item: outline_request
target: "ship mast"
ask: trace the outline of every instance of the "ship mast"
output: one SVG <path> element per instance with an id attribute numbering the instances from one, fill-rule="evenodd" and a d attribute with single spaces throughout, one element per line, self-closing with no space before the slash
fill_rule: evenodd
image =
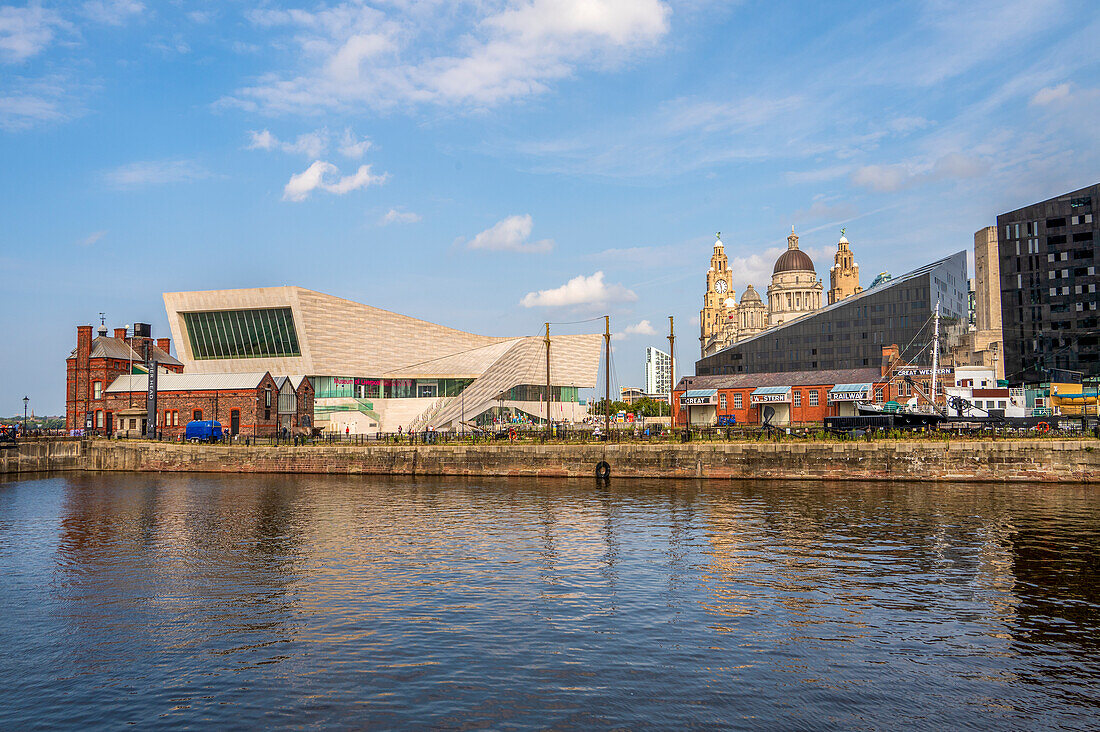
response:
<path id="1" fill-rule="evenodd" d="M 936 408 L 936 396 L 937 376 L 939 349 L 940 304 L 938 299 L 934 317 L 934 337 L 932 359 L 931 390 L 932 406 L 934 411 Z"/>

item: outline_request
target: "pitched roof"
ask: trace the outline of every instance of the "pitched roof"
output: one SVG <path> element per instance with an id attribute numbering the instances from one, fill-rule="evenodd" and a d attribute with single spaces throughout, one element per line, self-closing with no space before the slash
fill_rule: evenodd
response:
<path id="1" fill-rule="evenodd" d="M 190 374 L 162 373 L 157 376 L 157 392 L 183 391 L 247 390 L 257 388 L 268 372 L 255 372 L 239 374 L 218 373 L 206 374 Z M 129 376 L 125 375 L 119 377 L 106 389 L 107 393 L 145 392 L 148 387 L 147 374 Z"/>
<path id="2" fill-rule="evenodd" d="M 123 360 L 132 360 L 137 363 L 141 363 L 145 360 L 125 340 L 107 336 L 97 336 L 92 342 L 91 347 L 90 358 L 105 358 Z M 152 343 L 151 347 L 158 363 L 179 366 L 181 362 Z M 75 348 L 70 352 L 70 358 L 75 358 L 77 354 Z"/>
<path id="3" fill-rule="evenodd" d="M 859 383 L 883 383 L 880 370 L 876 368 L 859 368 L 857 369 L 842 369 L 740 374 L 730 374 L 682 377 L 676 386 L 676 390 L 715 388 L 719 389 L 750 388 L 778 386 L 812 386 Z"/>

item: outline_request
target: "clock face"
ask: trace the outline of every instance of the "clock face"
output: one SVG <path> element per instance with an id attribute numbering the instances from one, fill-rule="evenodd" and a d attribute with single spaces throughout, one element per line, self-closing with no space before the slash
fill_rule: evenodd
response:
<path id="1" fill-rule="evenodd" d="M 718 280 L 715 284 L 715 290 L 719 293 L 725 293 L 727 286 L 725 280 Z"/>

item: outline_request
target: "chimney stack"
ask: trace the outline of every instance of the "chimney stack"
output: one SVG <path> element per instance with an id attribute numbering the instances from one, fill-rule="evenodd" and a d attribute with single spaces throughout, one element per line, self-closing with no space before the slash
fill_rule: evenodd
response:
<path id="1" fill-rule="evenodd" d="M 893 344 L 882 347 L 882 355 L 880 375 L 884 377 L 890 371 L 892 364 L 900 359 L 900 352 L 897 344 Z"/>
<path id="2" fill-rule="evenodd" d="M 115 327 L 113 333 L 113 337 L 117 339 L 126 340 L 127 336 L 127 327 L 121 327 L 121 328 Z"/>
<path id="3" fill-rule="evenodd" d="M 156 341 L 156 346 L 162 351 L 166 354 L 170 354 L 171 338 L 158 338 Z"/>

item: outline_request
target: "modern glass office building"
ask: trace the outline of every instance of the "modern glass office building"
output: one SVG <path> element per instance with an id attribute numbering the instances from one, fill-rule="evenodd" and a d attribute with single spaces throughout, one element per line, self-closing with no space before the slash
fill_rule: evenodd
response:
<path id="1" fill-rule="evenodd" d="M 188 373 L 248 373 L 265 370 L 275 373 L 307 375 L 314 387 L 318 421 L 337 420 L 358 432 L 417 426 L 450 427 L 491 409 L 543 420 L 546 416 L 546 353 L 542 337 L 492 337 L 473 334 L 298 287 L 284 287 L 172 293 L 163 295 L 178 354 Z M 552 336 L 551 341 L 551 418 L 558 420 L 584 416 L 577 390 L 596 385 L 602 342 L 600 334 Z"/>
<path id="2" fill-rule="evenodd" d="M 901 357 L 910 363 L 920 363 L 927 358 L 927 346 L 932 340 L 932 320 L 936 305 L 940 304 L 941 332 L 967 323 L 968 297 L 966 251 L 960 251 L 916 270 L 873 286 L 860 293 L 739 342 L 696 363 L 696 375 L 706 375 L 866 368 L 879 365 L 883 346 L 897 344 L 901 350 Z"/>

